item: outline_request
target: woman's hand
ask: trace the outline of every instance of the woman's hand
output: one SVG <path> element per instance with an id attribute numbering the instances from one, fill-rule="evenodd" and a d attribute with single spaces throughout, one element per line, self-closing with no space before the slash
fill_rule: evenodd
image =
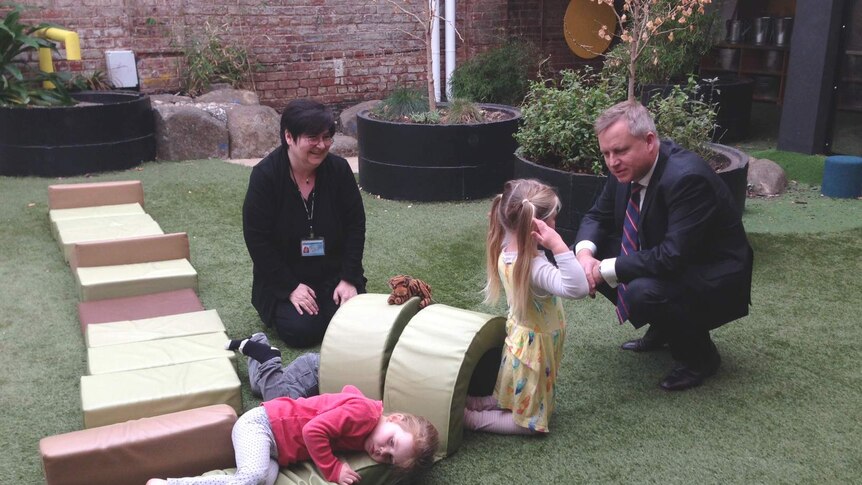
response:
<path id="1" fill-rule="evenodd" d="M 342 462 L 342 466 L 339 475 L 337 483 L 340 485 L 350 485 L 356 483 L 360 481 L 361 477 L 358 473 L 351 469 L 351 468 L 346 462 Z"/>
<path id="2" fill-rule="evenodd" d="M 316 315 L 319 310 L 316 300 L 315 291 L 305 284 L 300 283 L 290 295 L 289 299 L 297 311 L 301 315 L 307 313 L 311 315 Z"/>
<path id="3" fill-rule="evenodd" d="M 345 280 L 341 280 L 335 289 L 333 293 L 333 300 L 336 305 L 340 305 L 350 299 L 357 295 L 357 291 L 355 286 Z"/>

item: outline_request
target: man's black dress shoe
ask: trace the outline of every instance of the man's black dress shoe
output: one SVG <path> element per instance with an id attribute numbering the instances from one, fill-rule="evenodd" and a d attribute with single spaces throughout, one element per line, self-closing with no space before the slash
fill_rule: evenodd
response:
<path id="1" fill-rule="evenodd" d="M 621 345 L 621 349 L 636 352 L 647 352 L 661 349 L 666 347 L 666 343 L 657 339 L 648 339 L 645 337 L 626 341 Z"/>
<path id="2" fill-rule="evenodd" d="M 707 364 L 701 368 L 696 368 L 683 363 L 678 363 L 670 373 L 661 381 L 660 386 L 664 389 L 670 391 L 684 390 L 702 385 L 705 379 L 715 374 L 720 364 L 720 355 L 716 352 L 709 360 Z"/>

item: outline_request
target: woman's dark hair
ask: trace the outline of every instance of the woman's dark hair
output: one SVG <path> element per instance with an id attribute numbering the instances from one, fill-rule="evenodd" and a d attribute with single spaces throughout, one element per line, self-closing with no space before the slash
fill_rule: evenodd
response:
<path id="1" fill-rule="evenodd" d="M 316 136 L 328 132 L 329 136 L 333 136 L 335 132 L 335 120 L 333 112 L 320 102 L 310 99 L 297 99 L 289 102 L 283 110 L 280 123 L 282 143 L 285 131 L 289 133 L 293 139 L 298 139 L 300 135 Z"/>

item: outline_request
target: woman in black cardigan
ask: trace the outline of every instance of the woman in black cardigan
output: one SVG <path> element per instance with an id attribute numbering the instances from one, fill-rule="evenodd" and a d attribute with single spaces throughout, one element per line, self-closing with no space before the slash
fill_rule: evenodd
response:
<path id="1" fill-rule="evenodd" d="M 362 264 L 366 222 L 363 203 L 353 172 L 345 159 L 329 153 L 335 130 L 334 114 L 320 102 L 304 99 L 289 102 L 281 116 L 282 145 L 264 158 L 252 171 L 243 208 L 243 229 L 245 241 L 253 263 L 252 302 L 266 326 L 275 326 L 279 337 L 289 346 L 306 347 L 320 343 L 328 325 L 338 306 L 359 293 L 364 293 L 366 281 Z"/>

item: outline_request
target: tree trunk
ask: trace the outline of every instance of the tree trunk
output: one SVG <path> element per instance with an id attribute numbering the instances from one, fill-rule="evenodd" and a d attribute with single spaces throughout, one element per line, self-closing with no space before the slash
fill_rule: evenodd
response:
<path id="1" fill-rule="evenodd" d="M 431 26 L 433 23 L 429 18 L 428 26 L 425 30 L 426 71 L 429 111 L 436 111 L 437 107 L 436 104 L 434 84 L 432 47 L 431 38 Z"/>

